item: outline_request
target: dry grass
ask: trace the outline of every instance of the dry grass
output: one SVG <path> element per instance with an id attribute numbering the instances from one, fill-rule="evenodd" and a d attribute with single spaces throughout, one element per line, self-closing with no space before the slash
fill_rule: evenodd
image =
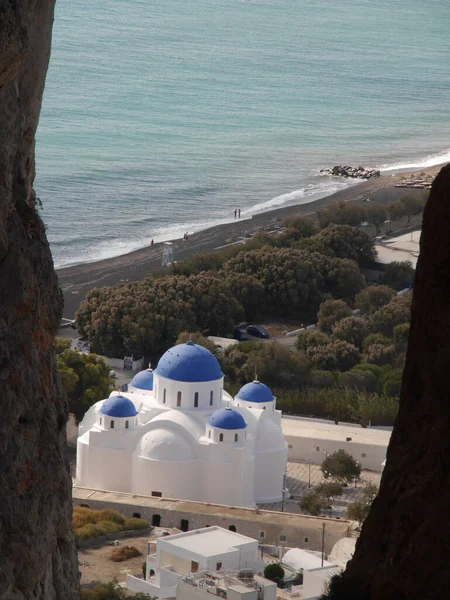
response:
<path id="1" fill-rule="evenodd" d="M 149 523 L 142 519 L 132 518 L 128 519 L 113 509 L 96 510 L 85 507 L 75 506 L 73 510 L 73 529 L 77 540 L 85 540 L 108 534 L 113 534 L 122 531 L 142 529 L 149 529 Z"/>
<path id="2" fill-rule="evenodd" d="M 124 547 L 114 549 L 111 554 L 110 560 L 114 562 L 122 562 L 138 556 L 141 556 L 141 552 L 137 548 L 133 546 L 122 546 Z"/>

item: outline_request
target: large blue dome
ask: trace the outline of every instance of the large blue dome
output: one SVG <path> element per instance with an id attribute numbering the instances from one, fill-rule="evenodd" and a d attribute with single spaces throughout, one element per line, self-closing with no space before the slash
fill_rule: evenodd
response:
<path id="1" fill-rule="evenodd" d="M 262 383 L 258 381 L 254 381 L 244 385 L 235 397 L 237 400 L 241 400 L 249 402 L 258 403 L 272 402 L 274 398 L 273 394 L 269 387 Z"/>
<path id="2" fill-rule="evenodd" d="M 132 401 L 124 396 L 119 395 L 115 396 L 111 396 L 104 401 L 100 409 L 100 412 L 105 415 L 111 417 L 117 417 L 121 418 L 132 417 L 136 416 L 138 413 Z"/>
<path id="3" fill-rule="evenodd" d="M 221 429 L 232 430 L 243 429 L 247 427 L 247 425 L 243 417 L 237 410 L 227 407 L 228 408 L 223 408 L 213 413 L 209 419 L 208 423 L 213 427 Z"/>
<path id="4" fill-rule="evenodd" d="M 161 358 L 155 371 L 156 375 L 169 379 L 184 382 L 203 382 L 214 381 L 222 378 L 223 376 L 218 362 L 211 352 L 202 346 L 194 344 L 191 340 L 186 343 L 177 345 L 167 351 Z"/>
<path id="5" fill-rule="evenodd" d="M 153 391 L 153 385 L 154 373 L 152 369 L 148 368 L 136 374 L 131 381 L 130 385 L 136 388 L 148 391 Z"/>

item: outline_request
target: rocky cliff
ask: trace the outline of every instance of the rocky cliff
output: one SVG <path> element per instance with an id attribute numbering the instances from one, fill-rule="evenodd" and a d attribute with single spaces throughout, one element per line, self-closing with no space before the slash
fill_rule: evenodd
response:
<path id="1" fill-rule="evenodd" d="M 54 0 L 0 0 L 0 382 L 0 599 L 20 599 L 72 600 L 77 597 L 78 571 L 71 527 L 71 485 L 66 454 L 65 429 L 67 409 L 56 380 L 55 361 L 52 346 L 61 311 L 61 299 L 43 224 L 36 210 L 36 198 L 32 187 L 34 176 L 34 143 L 50 50 Z"/>
<path id="2" fill-rule="evenodd" d="M 450 586 L 450 520 L 448 514 L 450 503 L 450 402 L 449 398 L 450 332 L 450 164 L 442 169 L 433 184 L 424 215 L 420 254 L 413 295 L 411 328 L 398 416 L 387 454 L 387 463 L 382 480 L 379 495 L 364 525 L 354 556 L 343 575 L 335 581 L 327 598 L 343 600 L 434 600 L 448 597 Z"/>

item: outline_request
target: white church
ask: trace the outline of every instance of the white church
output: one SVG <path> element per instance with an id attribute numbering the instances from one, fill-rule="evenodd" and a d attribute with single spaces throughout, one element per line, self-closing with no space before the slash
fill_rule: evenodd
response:
<path id="1" fill-rule="evenodd" d="M 125 492 L 141 495 L 182 499 L 238 506 L 253 507 L 257 503 L 273 502 L 282 500 L 287 461 L 287 445 L 281 429 L 281 412 L 276 410 L 276 400 L 269 388 L 257 380 L 243 386 L 234 399 L 223 388 L 224 376 L 214 355 L 205 348 L 189 341 L 169 349 L 160 359 L 155 371 L 148 369 L 137 374 L 130 383 L 126 393 L 112 392 L 109 398 L 98 402 L 89 409 L 79 426 L 77 446 L 77 486 L 100 490 Z"/>

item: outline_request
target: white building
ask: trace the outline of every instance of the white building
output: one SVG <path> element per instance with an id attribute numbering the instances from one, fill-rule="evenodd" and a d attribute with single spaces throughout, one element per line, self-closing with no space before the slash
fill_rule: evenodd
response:
<path id="1" fill-rule="evenodd" d="M 234 399 L 223 388 L 223 376 L 217 359 L 206 349 L 189 341 L 167 351 L 161 358 L 155 371 L 148 369 L 137 374 L 130 383 L 126 396 L 114 391 L 108 399 L 98 402 L 88 410 L 80 425 L 77 446 L 77 485 L 98 490 L 126 492 L 147 496 L 174 498 L 239 506 L 253 506 L 257 503 L 275 502 L 282 499 L 287 459 L 287 446 L 281 428 L 281 414 L 276 409 L 276 400 L 269 388 L 257 380 L 243 386 Z"/>
<path id="2" fill-rule="evenodd" d="M 322 464 L 326 454 L 331 454 L 337 450 L 342 449 L 349 453 L 354 459 L 360 463 L 362 469 L 372 470 L 378 472 L 382 471 L 392 431 L 392 428 L 361 427 L 360 425 L 343 423 L 337 425 L 329 421 L 299 417 L 285 416 L 281 421 L 282 429 L 285 439 L 288 444 L 288 459 L 292 461 L 310 462 L 314 464 Z"/>
<path id="3" fill-rule="evenodd" d="M 127 587 L 130 591 L 146 593 L 161 600 L 172 598 L 179 600 L 210 600 L 210 594 L 231 600 L 276 600 L 276 584 L 257 575 L 264 570 L 264 561 L 258 557 L 258 543 L 251 538 L 217 527 L 210 527 L 161 538 L 156 541 L 156 554 L 148 554 L 146 562 L 147 566 L 145 580 L 127 574 Z"/>

